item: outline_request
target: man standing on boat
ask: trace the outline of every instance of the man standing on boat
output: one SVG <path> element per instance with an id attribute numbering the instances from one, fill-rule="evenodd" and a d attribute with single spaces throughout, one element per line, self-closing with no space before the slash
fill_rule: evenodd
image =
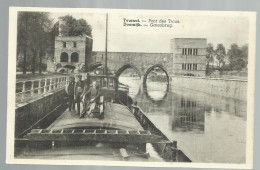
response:
<path id="1" fill-rule="evenodd" d="M 65 88 L 65 90 L 68 96 L 69 102 L 69 111 L 71 111 L 71 107 L 74 111 L 75 110 L 74 95 L 74 93 L 75 79 L 72 75 L 70 78 L 69 76 L 69 81 Z"/>
<path id="2" fill-rule="evenodd" d="M 84 98 L 83 102 L 84 107 L 82 112 L 80 118 L 84 117 L 87 111 L 88 111 L 88 117 L 91 113 L 91 111 L 95 109 L 97 102 L 98 101 L 99 101 L 100 94 L 99 89 L 95 81 L 94 81 L 92 85 L 92 87 L 90 87 L 87 91 L 85 87 L 85 92 L 83 94 Z"/>
<path id="3" fill-rule="evenodd" d="M 75 83 L 74 92 L 75 101 L 77 105 L 77 114 L 80 115 L 80 108 L 81 96 L 83 92 L 84 88 L 85 84 L 84 86 L 84 81 L 82 79 L 82 75 L 78 75 L 78 81 Z"/>

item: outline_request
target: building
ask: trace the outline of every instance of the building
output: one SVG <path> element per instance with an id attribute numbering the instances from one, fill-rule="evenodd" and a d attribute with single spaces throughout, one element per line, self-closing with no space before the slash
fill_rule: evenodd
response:
<path id="1" fill-rule="evenodd" d="M 175 39 L 171 39 L 171 52 L 173 56 L 173 75 L 197 76 L 204 77 L 206 72 L 206 57 L 207 39 L 203 38 L 173 38 Z"/>
<path id="2" fill-rule="evenodd" d="M 91 56 L 93 40 L 90 37 L 86 36 L 59 36 L 55 37 L 55 48 L 54 61 L 56 64 L 59 63 L 63 66 L 68 65 L 72 65 L 77 67 L 78 65 L 83 64 L 88 68 L 92 63 Z"/>

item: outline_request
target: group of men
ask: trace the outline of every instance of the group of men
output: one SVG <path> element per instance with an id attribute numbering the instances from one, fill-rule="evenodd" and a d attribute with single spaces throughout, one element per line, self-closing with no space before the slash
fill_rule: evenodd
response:
<path id="1" fill-rule="evenodd" d="M 70 77 L 69 81 L 66 86 L 65 90 L 68 96 L 69 102 L 69 111 L 73 110 L 71 109 L 75 110 L 75 103 L 77 107 L 77 111 L 76 114 L 77 114 L 81 117 L 79 118 L 83 118 L 88 111 L 88 115 L 89 115 L 96 105 L 95 105 L 99 98 L 100 94 L 98 87 L 95 81 L 94 80 L 91 87 L 88 87 L 88 83 L 87 82 L 82 80 L 82 76 L 80 75 L 76 78 L 78 78 L 78 81 L 75 81 L 75 77 L 73 76 Z M 81 112 L 80 110 L 80 105 L 81 101 L 83 104 L 83 108 Z"/>

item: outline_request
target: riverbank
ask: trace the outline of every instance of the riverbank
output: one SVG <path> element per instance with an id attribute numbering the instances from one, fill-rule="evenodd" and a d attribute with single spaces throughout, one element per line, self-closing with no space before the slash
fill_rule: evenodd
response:
<path id="1" fill-rule="evenodd" d="M 245 101 L 247 101 L 247 87 L 248 83 L 247 80 L 233 79 L 214 78 L 198 77 L 178 76 L 172 76 L 172 86 L 176 87 L 185 88 L 198 91 L 204 92 L 210 94 L 237 99 Z"/>

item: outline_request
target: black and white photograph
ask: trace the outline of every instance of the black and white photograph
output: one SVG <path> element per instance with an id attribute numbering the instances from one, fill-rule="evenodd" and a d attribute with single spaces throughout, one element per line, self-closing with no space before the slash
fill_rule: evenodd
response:
<path id="1" fill-rule="evenodd" d="M 8 99 L 7 118 L 7 163 L 16 164 L 96 165 L 119 166 L 174 167 L 238 168 L 243 169 L 253 168 L 254 104 L 256 12 L 181 11 L 96 9 L 72 8 L 43 8 L 9 7 Z"/>

